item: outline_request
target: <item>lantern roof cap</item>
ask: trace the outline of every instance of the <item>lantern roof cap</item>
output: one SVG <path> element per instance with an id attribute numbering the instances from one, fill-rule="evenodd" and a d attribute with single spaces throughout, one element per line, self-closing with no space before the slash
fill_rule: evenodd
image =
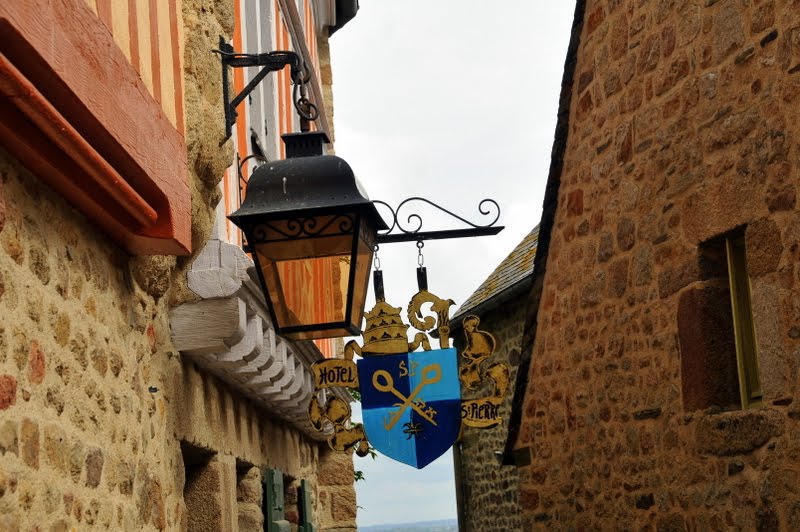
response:
<path id="1" fill-rule="evenodd" d="M 340 212 L 354 210 L 365 214 L 379 231 L 388 228 L 346 161 L 339 157 L 331 155 L 314 155 L 297 157 L 264 163 L 255 170 L 248 181 L 246 197 L 240 208 L 228 217 L 237 225 L 253 217 L 265 219 L 275 219 L 291 216 L 300 216 Z"/>

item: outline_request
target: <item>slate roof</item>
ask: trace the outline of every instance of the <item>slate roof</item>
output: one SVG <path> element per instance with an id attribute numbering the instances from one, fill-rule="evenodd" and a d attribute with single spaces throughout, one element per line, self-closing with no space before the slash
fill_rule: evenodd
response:
<path id="1" fill-rule="evenodd" d="M 460 317 L 481 307 L 485 307 L 494 300 L 501 298 L 505 300 L 530 284 L 534 261 L 538 243 L 539 227 L 538 224 L 496 268 L 492 274 L 469 296 L 456 312 L 452 321 L 457 322 Z"/>

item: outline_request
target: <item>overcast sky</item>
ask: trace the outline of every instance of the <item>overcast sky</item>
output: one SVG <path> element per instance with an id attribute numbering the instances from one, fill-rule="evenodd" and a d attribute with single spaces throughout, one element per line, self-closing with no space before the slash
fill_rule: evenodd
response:
<path id="1" fill-rule="evenodd" d="M 372 198 L 396 205 L 409 196 L 423 196 L 476 223 L 488 222 L 478 211 L 478 203 L 486 197 L 500 203 L 503 232 L 493 237 L 427 242 L 423 250 L 430 291 L 461 304 L 539 221 L 554 132 L 559 91 L 574 6 L 571 0 L 362 0 L 358 15 L 331 38 L 335 116 L 336 153 L 350 164 Z M 367 480 L 357 483 L 358 526 L 456 518 L 452 455 L 448 453 L 421 471 L 383 457 L 374 460 L 356 458 L 356 468 L 363 470 Z M 379 252 L 386 286 L 387 302 L 404 308 L 416 290 L 417 249 L 413 243 L 384 246 Z M 425 230 L 457 227 L 442 218 L 421 209 Z M 366 305 L 371 307 L 375 300 L 371 294 Z"/>

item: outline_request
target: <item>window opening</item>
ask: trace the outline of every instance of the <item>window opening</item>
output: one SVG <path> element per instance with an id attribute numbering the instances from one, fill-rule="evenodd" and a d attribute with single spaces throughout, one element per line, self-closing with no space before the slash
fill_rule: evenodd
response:
<path id="1" fill-rule="evenodd" d="M 748 273 L 744 228 L 740 228 L 702 243 L 699 247 L 700 280 L 681 292 L 678 304 L 678 329 L 681 354 L 681 379 L 684 408 L 690 410 L 709 408 L 732 409 L 753 407 L 760 404 L 762 396 Z"/>

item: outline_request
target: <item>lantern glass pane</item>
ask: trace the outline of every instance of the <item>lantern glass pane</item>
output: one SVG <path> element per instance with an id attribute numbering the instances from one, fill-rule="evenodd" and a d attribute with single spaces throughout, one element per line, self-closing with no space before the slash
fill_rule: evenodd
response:
<path id="1" fill-rule="evenodd" d="M 316 258 L 279 261 L 276 266 L 285 304 L 286 324 L 290 326 L 342 322 L 346 319 L 347 283 L 349 278 L 351 257 L 347 254 Z"/>
<path id="2" fill-rule="evenodd" d="M 346 215 L 328 215 L 303 219 L 261 222 L 247 238 L 253 243 L 254 258 L 261 274 L 275 325 L 282 336 L 294 340 L 301 340 L 349 336 L 360 330 L 365 300 L 369 283 L 375 233 L 356 212 Z"/>
<path id="3" fill-rule="evenodd" d="M 361 331 L 364 307 L 370 279 L 370 271 L 372 263 L 373 253 L 372 245 L 368 244 L 364 239 L 360 238 L 358 242 L 353 290 L 352 303 L 351 324 Z"/>

